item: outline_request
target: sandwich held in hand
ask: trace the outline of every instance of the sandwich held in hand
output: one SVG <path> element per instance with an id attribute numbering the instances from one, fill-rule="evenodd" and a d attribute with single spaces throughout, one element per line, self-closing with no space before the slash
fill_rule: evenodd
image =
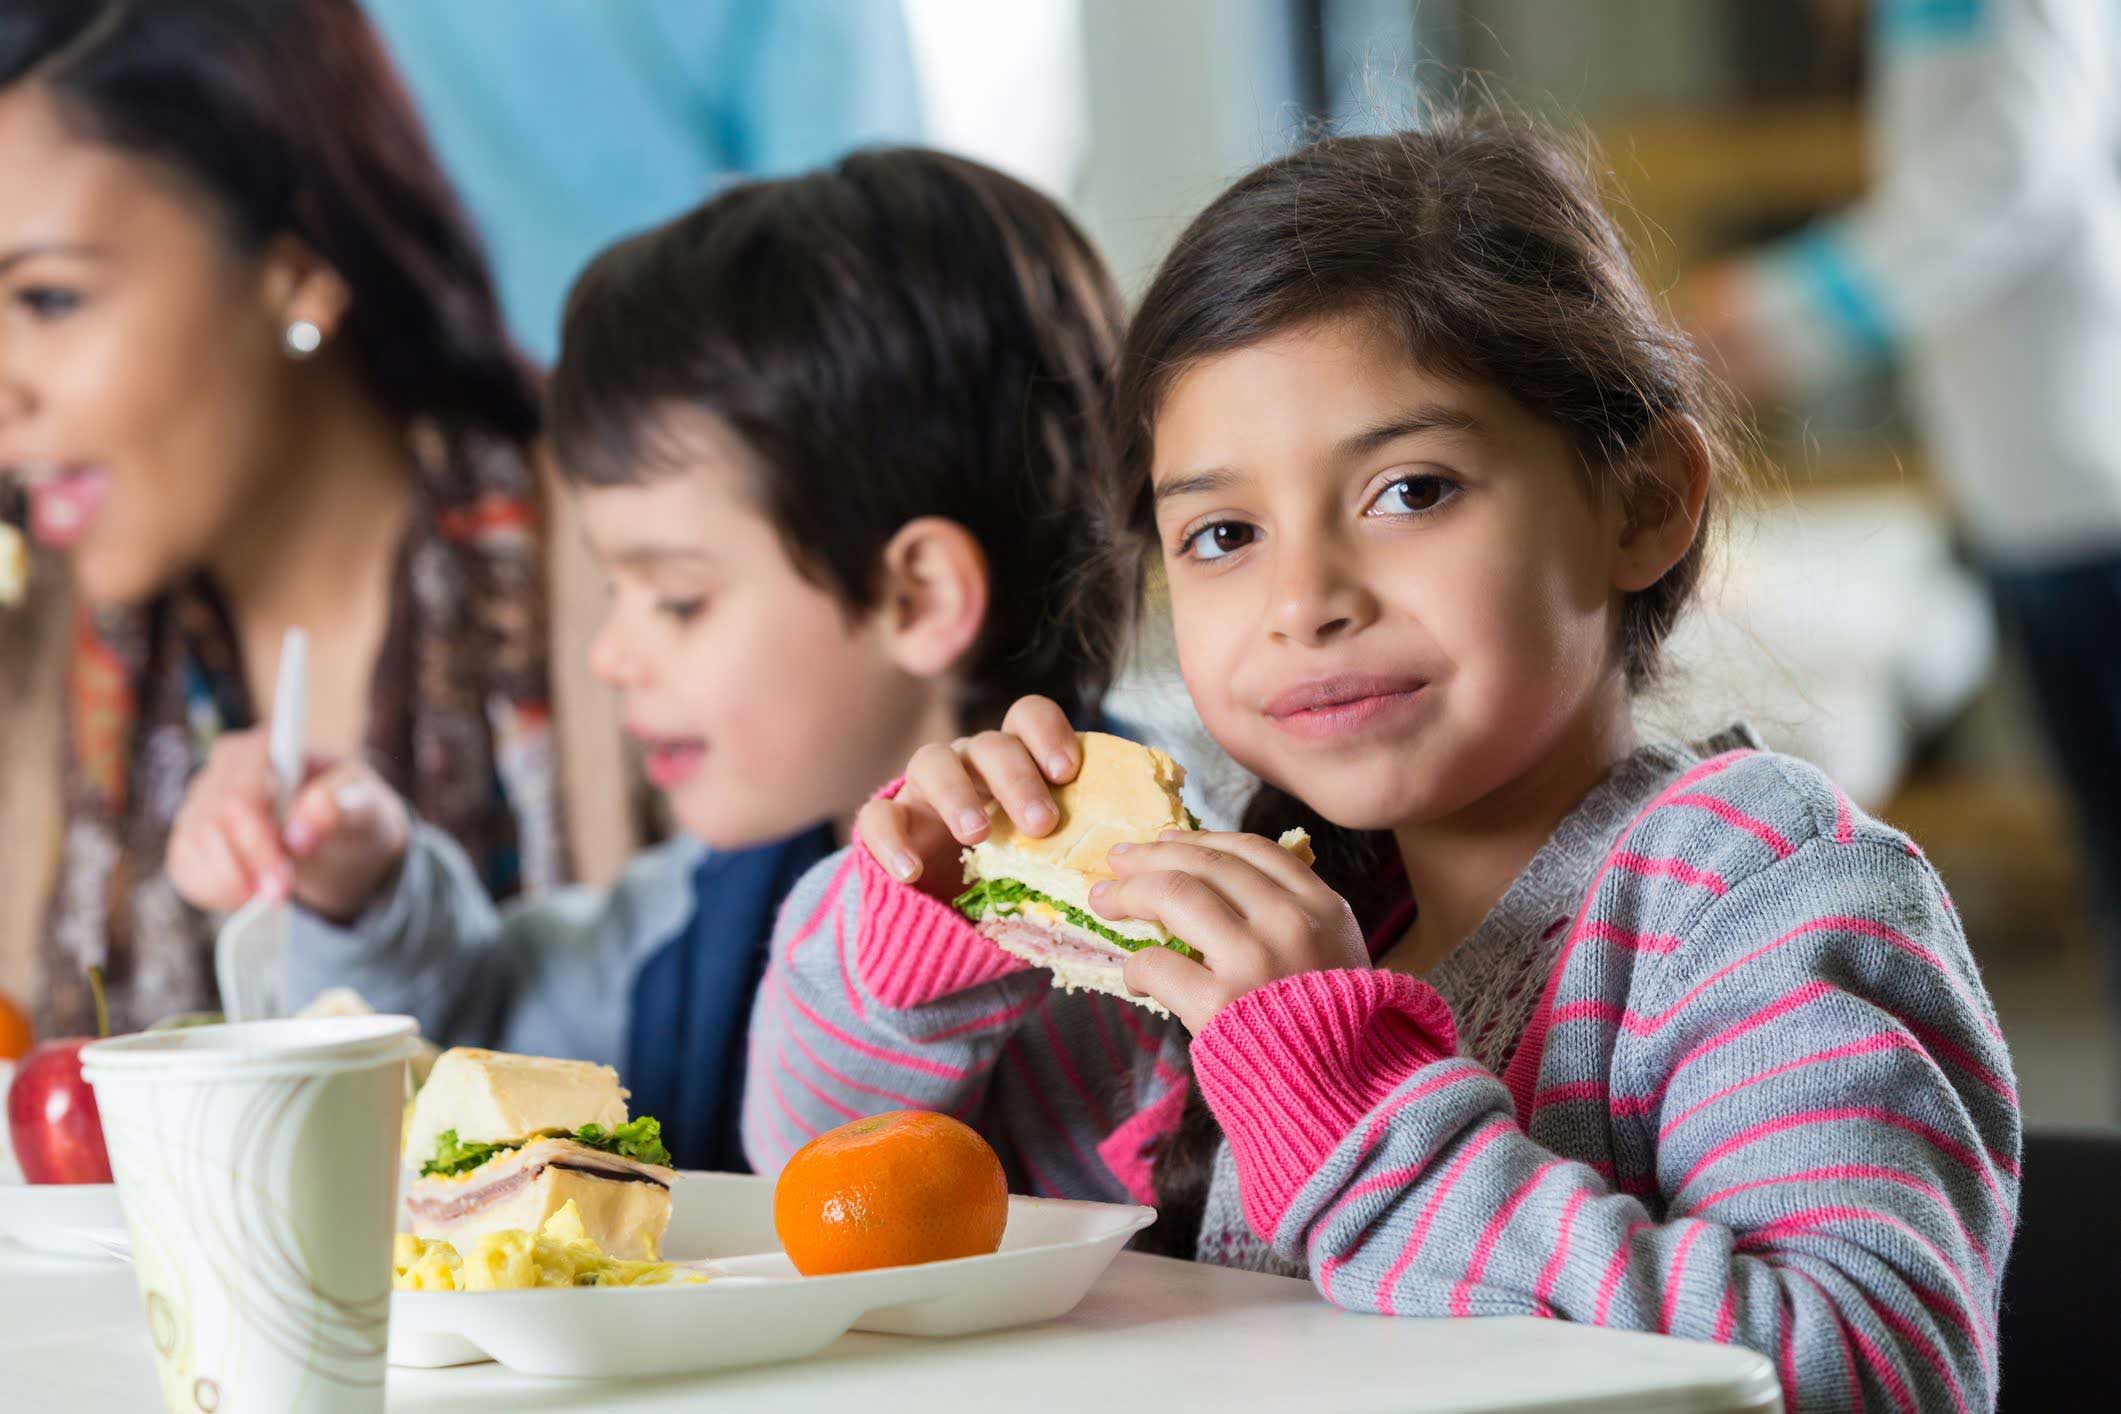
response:
<path id="1" fill-rule="evenodd" d="M 904 1109 L 852 1121 L 812 1140 L 792 1156 L 777 1180 L 774 1197 L 775 1230 L 792 1264 L 805 1277 L 986 1255 L 998 1249 L 1008 1217 L 1007 1182 L 998 1157 L 979 1133 L 947 1115 Z"/>
<path id="2" fill-rule="evenodd" d="M 669 1219 L 674 1173 L 655 1118 L 628 1119 L 625 1092 L 610 1066 L 457 1047 L 438 1058 L 407 1119 L 405 1153 L 421 1167 L 405 1204 L 416 1237 L 448 1241 L 458 1251 L 468 1250 L 480 1236 L 499 1231 L 538 1232 L 554 1214 L 573 1203 L 588 1240 L 614 1259 L 652 1260 Z"/>
<path id="3" fill-rule="evenodd" d="M 1130 993 L 1122 978 L 1127 954 L 1159 945 L 1198 956 L 1153 920 L 1100 918 L 1091 909 L 1088 892 L 1099 883 L 1115 878 L 1107 859 L 1114 844 L 1152 844 L 1166 831 L 1199 829 L 1179 797 L 1186 771 L 1164 752 L 1103 733 L 1079 733 L 1082 764 L 1074 780 L 1051 789 L 1060 820 L 1048 834 L 1034 838 L 1019 831 L 1005 812 L 994 811 L 989 835 L 962 854 L 967 888 L 955 906 L 1004 951 L 1051 972 L 1056 985 L 1068 990 L 1084 988 L 1117 995 L 1160 1014 L 1168 1014 L 1155 1000 Z M 1313 858 L 1306 832 L 1292 829 L 1278 842 L 1309 865 Z"/>

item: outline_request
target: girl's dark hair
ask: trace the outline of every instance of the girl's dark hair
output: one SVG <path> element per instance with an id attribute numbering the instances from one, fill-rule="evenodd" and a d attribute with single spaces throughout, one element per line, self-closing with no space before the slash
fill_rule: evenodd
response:
<path id="1" fill-rule="evenodd" d="M 1092 245 L 1055 204 L 1023 184 L 976 163 L 921 149 L 861 152 L 811 175 L 737 185 L 669 224 L 617 244 L 594 260 L 570 293 L 551 393 L 552 436 L 564 476 L 581 485 L 627 484 L 684 468 L 684 443 L 669 439 L 670 413 L 710 413 L 736 433 L 757 463 L 755 494 L 799 569 L 857 611 L 873 604 L 882 549 L 906 522 L 933 514 L 961 523 L 985 549 L 991 581 L 987 619 L 964 668 L 960 717 L 967 728 L 995 724 L 1019 695 L 1050 695 L 1077 721 L 1097 707 L 1124 639 L 1130 591 L 1108 573 L 1118 467 L 1107 415 L 1122 318 L 1118 297 Z"/>
<path id="2" fill-rule="evenodd" d="M 255 250 L 281 234 L 299 238 L 347 282 L 352 299 L 340 335 L 377 402 L 399 418 L 433 418 L 443 429 L 476 428 L 522 443 L 535 435 L 540 420 L 536 386 L 508 337 L 479 243 L 439 168 L 400 78 L 353 0 L 8 0 L 0 8 L 0 89 L 35 81 L 50 90 L 62 121 L 82 136 L 157 164 L 216 207 L 238 249 Z"/>
<path id="3" fill-rule="evenodd" d="M 1439 114 L 1414 132 L 1318 140 L 1243 177 L 1191 223 L 1161 267 L 1129 329 L 1117 394 L 1132 584 L 1140 585 L 1157 549 L 1150 483 L 1156 416 L 1173 382 L 1198 363 L 1316 320 L 1354 317 L 1384 333 L 1426 370 L 1497 388 L 1568 435 L 1592 494 L 1633 498 L 1664 490 L 1642 465 L 1653 438 L 1685 417 L 1703 429 L 1717 480 L 1732 470 L 1735 426 L 1721 388 L 1684 337 L 1661 321 L 1582 162 L 1541 131 L 1491 115 Z M 1390 889 L 1390 836 L 1338 828 L 1282 790 L 1264 786 L 1249 805 L 1241 828 L 1270 837 L 1299 824 L 1313 835 L 1320 874 L 1349 900 L 1366 927 L 1374 923 Z M 1178 1134 L 1158 1161 L 1161 1219 L 1149 1246 L 1191 1256 L 1218 1134 L 1196 1090 Z M 1703 571 L 1705 533 L 1658 583 L 1626 600 L 1618 648 L 1631 688 L 1655 677 L 1661 645 L 1696 589 Z"/>

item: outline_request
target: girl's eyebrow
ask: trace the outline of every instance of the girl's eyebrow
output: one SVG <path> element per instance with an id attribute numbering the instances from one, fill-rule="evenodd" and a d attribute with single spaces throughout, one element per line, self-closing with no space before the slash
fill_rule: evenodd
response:
<path id="1" fill-rule="evenodd" d="M 1482 430 L 1479 420 L 1463 410 L 1440 403 L 1429 403 L 1390 417 L 1337 442 L 1333 458 L 1343 461 L 1361 458 L 1401 438 L 1420 433 L 1439 430 L 1479 434 Z M 1181 496 L 1227 490 L 1241 479 L 1227 468 L 1211 468 L 1173 477 L 1157 484 L 1152 495 L 1156 504 Z"/>
<path id="2" fill-rule="evenodd" d="M 1334 451 L 1336 460 L 1360 459 L 1403 437 L 1438 430 L 1477 433 L 1481 430 L 1478 420 L 1463 410 L 1438 403 L 1429 403 L 1386 419 L 1341 440 Z"/>
<path id="3" fill-rule="evenodd" d="M 1157 504 L 1181 496 L 1220 491 L 1233 486 L 1239 479 L 1235 473 L 1225 468 L 1213 468 L 1173 477 L 1156 485 L 1152 496 Z"/>

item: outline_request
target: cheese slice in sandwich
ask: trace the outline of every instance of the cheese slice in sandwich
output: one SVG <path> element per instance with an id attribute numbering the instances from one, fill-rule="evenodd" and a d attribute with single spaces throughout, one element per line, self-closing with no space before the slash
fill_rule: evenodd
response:
<path id="1" fill-rule="evenodd" d="M 406 1126 L 406 1155 L 421 1168 L 407 1195 L 406 1208 L 415 1236 L 446 1241 L 461 1251 L 486 1232 L 515 1229 L 535 1232 L 569 1201 L 575 1202 L 589 1236 L 613 1258 L 653 1260 L 669 1219 L 674 1173 L 655 1118 L 628 1119 L 625 1092 L 613 1068 L 589 1063 L 457 1047 L 442 1054 L 419 1093 Z"/>
<path id="2" fill-rule="evenodd" d="M 1110 993 L 1160 1014 L 1169 1014 L 1153 999 L 1129 993 L 1121 976 L 1127 955 L 1144 947 L 1162 946 L 1197 955 L 1153 920 L 1103 919 L 1091 909 L 1087 895 L 1096 884 L 1115 877 L 1107 860 L 1112 845 L 1155 842 L 1163 831 L 1200 828 L 1180 799 L 1185 770 L 1163 751 L 1100 732 L 1079 733 L 1083 764 L 1074 780 L 1052 789 L 1061 820 L 1046 836 L 1031 837 L 1018 832 L 1005 813 L 993 809 L 989 837 L 962 853 L 967 888 L 955 906 L 1005 952 L 1052 972 L 1054 984 L 1070 991 L 1080 988 Z M 1308 864 L 1313 861 L 1307 834 L 1292 829 L 1279 842 Z"/>

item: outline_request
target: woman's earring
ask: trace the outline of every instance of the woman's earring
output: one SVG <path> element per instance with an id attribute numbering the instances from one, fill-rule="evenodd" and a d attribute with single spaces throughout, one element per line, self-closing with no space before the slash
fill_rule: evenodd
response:
<path id="1" fill-rule="evenodd" d="M 283 334 L 283 346 L 289 357 L 298 361 L 308 358 L 320 348 L 323 341 L 322 329 L 315 323 L 308 320 L 297 320 L 287 325 Z"/>

